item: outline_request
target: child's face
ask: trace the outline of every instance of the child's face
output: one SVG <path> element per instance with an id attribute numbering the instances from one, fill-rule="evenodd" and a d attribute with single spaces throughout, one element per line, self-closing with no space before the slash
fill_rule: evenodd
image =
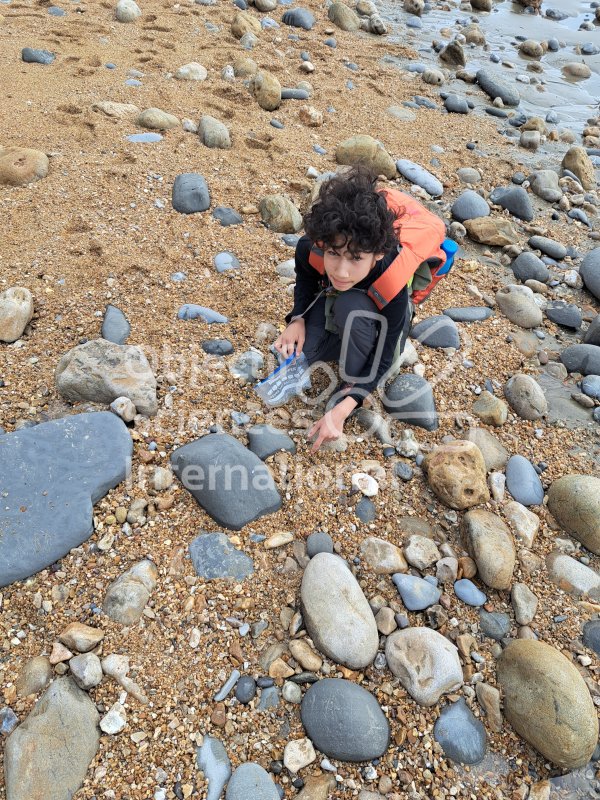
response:
<path id="1" fill-rule="evenodd" d="M 360 252 L 354 255 L 348 250 L 348 243 L 339 247 L 331 246 L 324 249 L 324 265 L 325 271 L 335 289 L 339 291 L 346 291 L 364 279 L 369 273 L 377 261 L 383 257 L 384 253 L 368 253 Z"/>

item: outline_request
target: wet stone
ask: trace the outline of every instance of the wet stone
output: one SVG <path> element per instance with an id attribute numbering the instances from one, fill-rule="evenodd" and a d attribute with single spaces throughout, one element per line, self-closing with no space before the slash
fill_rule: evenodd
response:
<path id="1" fill-rule="evenodd" d="M 434 726 L 434 737 L 442 747 L 446 756 L 453 761 L 463 764 L 470 765 L 481 763 L 485 755 L 487 746 L 487 736 L 484 725 L 473 714 L 466 704 L 464 698 L 460 698 L 457 702 L 443 708 L 439 717 Z"/>
<path id="2" fill-rule="evenodd" d="M 545 312 L 547 317 L 553 322 L 567 328 L 577 329 L 581 326 L 582 320 L 581 310 L 576 306 L 569 304 L 563 301 L 557 301 L 548 305 Z"/>
<path id="3" fill-rule="evenodd" d="M 233 578 L 240 580 L 252 574 L 254 570 L 252 559 L 246 554 L 239 550 L 235 549 L 225 534 L 220 532 L 204 533 L 194 539 L 189 546 L 190 555 L 196 574 L 202 578 L 209 580 L 224 578 Z"/>
<path id="4" fill-rule="evenodd" d="M 236 256 L 233 253 L 226 251 L 216 254 L 213 260 L 216 269 L 219 273 L 240 268 L 240 263 Z"/>

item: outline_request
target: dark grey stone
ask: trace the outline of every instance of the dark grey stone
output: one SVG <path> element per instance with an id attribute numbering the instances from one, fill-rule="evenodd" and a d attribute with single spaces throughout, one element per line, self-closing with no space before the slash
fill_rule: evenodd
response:
<path id="1" fill-rule="evenodd" d="M 240 262 L 234 254 L 228 251 L 224 251 L 215 255 L 213 261 L 217 272 L 222 273 L 231 270 L 240 268 Z"/>
<path id="2" fill-rule="evenodd" d="M 10 707 L 4 707 L 0 709 L 0 734 L 4 736 L 8 736 L 18 724 L 18 718 Z"/>
<path id="3" fill-rule="evenodd" d="M 308 91 L 303 89 L 287 88 L 282 88 L 281 92 L 281 96 L 282 100 L 288 99 L 299 100 L 308 100 L 310 96 Z"/>
<path id="4" fill-rule="evenodd" d="M 542 236 L 534 235 L 528 241 L 529 246 L 533 249 L 539 250 L 546 255 L 554 259 L 561 260 L 567 256 L 567 248 L 562 244 L 550 238 Z"/>
<path id="5" fill-rule="evenodd" d="M 514 216 L 525 221 L 532 221 L 534 217 L 534 210 L 529 196 L 526 190 L 521 186 L 512 185 L 508 187 L 498 187 L 491 192 L 489 199 L 493 204 L 498 205 L 507 210 Z"/>
<path id="6" fill-rule="evenodd" d="M 600 655 L 600 619 L 593 619 L 595 620 L 590 620 L 585 623 L 583 629 L 583 641 L 584 645 L 594 651 L 598 655 Z"/>
<path id="7" fill-rule="evenodd" d="M 577 329 L 582 325 L 582 317 L 580 309 L 576 305 L 569 304 L 564 301 L 555 301 L 547 306 L 545 312 L 548 319 L 555 323 L 568 328 Z"/>
<path id="8" fill-rule="evenodd" d="M 226 800 L 271 800 L 280 800 L 280 796 L 276 786 L 267 772 L 258 764 L 247 762 L 238 767 L 234 772 L 227 786 L 226 795 Z"/>
<path id="9" fill-rule="evenodd" d="M 506 119 L 509 113 L 506 109 L 494 107 L 489 107 L 485 107 L 485 112 L 490 115 L 502 119 Z"/>
<path id="10" fill-rule="evenodd" d="M 284 234 L 281 238 L 284 243 L 289 247 L 295 247 L 297 244 L 300 238 L 297 234 Z"/>
<path id="11" fill-rule="evenodd" d="M 472 765 L 480 763 L 485 756 L 487 745 L 487 736 L 485 728 L 481 721 L 476 718 L 466 704 L 464 698 L 460 698 L 457 702 L 443 708 L 434 726 L 434 737 L 441 746 L 446 756 L 453 761 L 461 764 Z"/>
<path id="12" fill-rule="evenodd" d="M 559 22 L 564 20 L 568 18 L 569 14 L 560 10 L 554 9 L 547 9 L 544 15 L 548 18 Z"/>
<path id="13" fill-rule="evenodd" d="M 480 69 L 476 74 L 476 78 L 477 82 L 482 89 L 492 100 L 499 96 L 505 105 L 515 107 L 519 105 L 520 101 L 520 96 L 518 90 L 503 79 L 497 76 L 489 70 L 485 69 Z"/>
<path id="14" fill-rule="evenodd" d="M 363 497 L 356 505 L 354 510 L 356 515 L 363 523 L 368 524 L 374 521 L 376 517 L 376 508 L 373 502 L 367 497 Z"/>
<path id="15" fill-rule="evenodd" d="M 116 307 L 109 304 L 106 309 L 101 330 L 101 334 L 104 339 L 120 345 L 124 345 L 129 336 L 131 328 L 129 323 L 122 311 Z"/>
<path id="16" fill-rule="evenodd" d="M 301 705 L 301 719 L 308 736 L 316 748 L 328 757 L 347 762 L 361 762 L 379 758 L 387 750 L 390 739 L 390 731 L 389 724 L 375 697 L 365 689 L 351 681 L 335 678 L 321 680 L 311 686 L 306 692 Z"/>
<path id="17" fill-rule="evenodd" d="M 522 185 L 526 179 L 526 175 L 522 172 L 518 171 L 513 174 L 513 175 L 511 179 L 514 184 L 518 185 Z"/>
<path id="18" fill-rule="evenodd" d="M 430 109 L 431 110 L 436 110 L 438 107 L 436 103 L 429 98 L 418 95 L 414 95 L 414 100 L 418 106 Z"/>
<path id="19" fill-rule="evenodd" d="M 257 710 L 262 711 L 272 708 L 276 708 L 279 704 L 280 694 L 279 690 L 277 686 L 271 685 L 262 689 L 260 698 L 257 706 Z"/>
<path id="20" fill-rule="evenodd" d="M 249 449 L 257 455 L 263 461 L 270 456 L 282 450 L 294 454 L 296 451 L 296 445 L 286 432 L 278 429 L 267 424 L 257 424 L 248 430 Z"/>
<path id="21" fill-rule="evenodd" d="M 319 553 L 334 553 L 333 541 L 330 535 L 320 530 L 309 535 L 306 544 L 308 557 L 311 558 Z"/>
<path id="22" fill-rule="evenodd" d="M 470 322 L 483 321 L 489 318 L 493 313 L 492 309 L 485 306 L 481 306 L 479 307 L 463 307 L 449 308 L 444 310 L 442 314 L 446 315 L 456 322 Z"/>
<path id="23" fill-rule="evenodd" d="M 425 346 L 433 348 L 442 348 L 451 347 L 456 349 L 460 349 L 460 339 L 457 326 L 453 320 L 447 315 L 439 315 L 425 319 L 414 325 L 410 333 L 411 338 L 415 339 Z"/>
<path id="24" fill-rule="evenodd" d="M 32 63 L 38 63 L 44 65 L 50 65 L 55 59 L 55 55 L 49 51 L 41 49 L 35 49 L 28 47 L 22 48 L 22 58 L 23 62 Z"/>
<path id="25" fill-rule="evenodd" d="M 222 226 L 226 227 L 243 223 L 243 217 L 233 209 L 228 207 L 219 206 L 214 209 L 212 215 L 215 219 L 219 220 Z"/>
<path id="26" fill-rule="evenodd" d="M 583 343 L 595 345 L 600 347 L 600 314 L 598 314 L 590 324 L 587 330 L 584 335 L 583 339 Z"/>
<path id="27" fill-rule="evenodd" d="M 490 213 L 489 205 L 483 197 L 473 190 L 469 189 L 461 194 L 452 205 L 451 212 L 453 218 L 461 222 L 471 219 L 488 216 Z"/>
<path id="28" fill-rule="evenodd" d="M 594 374 L 595 375 L 600 374 L 600 346 L 589 344 L 578 344 L 567 347 L 562 353 L 560 357 L 561 361 L 569 373 L 578 372 L 584 375 Z"/>
<path id="29" fill-rule="evenodd" d="M 210 206 L 210 196 L 207 184 L 203 176 L 196 173 L 185 173 L 177 176 L 174 182 L 172 192 L 172 204 L 174 209 L 180 213 L 189 214 L 206 211 Z"/>
<path id="30" fill-rule="evenodd" d="M 408 574 L 396 573 L 392 579 L 399 593 L 404 604 L 409 611 L 421 611 L 437 603 L 441 595 L 441 590 L 428 581 L 422 578 Z"/>
<path id="31" fill-rule="evenodd" d="M 592 398 L 600 400 L 600 375 L 589 375 L 583 379 L 581 383 L 581 389 L 583 393 Z"/>
<path id="32" fill-rule="evenodd" d="M 507 613 L 499 612 L 488 612 L 482 609 L 480 611 L 480 628 L 483 634 L 495 640 L 499 641 L 508 636 L 510 631 L 511 622 L 510 617 Z"/>
<path id="33" fill-rule="evenodd" d="M 277 511 L 281 506 L 281 499 L 268 468 L 257 456 L 228 434 L 209 434 L 175 450 L 171 457 L 171 464 L 176 475 L 208 514 L 219 524 L 231 529 L 239 530 L 249 523 L 267 514 Z"/>
<path id="34" fill-rule="evenodd" d="M 196 574 L 206 580 L 229 578 L 240 580 L 252 574 L 254 570 L 252 559 L 246 554 L 234 548 L 226 534 L 219 532 L 212 533 L 202 533 L 191 542 L 189 546 L 190 555 Z"/>
<path id="35" fill-rule="evenodd" d="M 393 471 L 395 476 L 398 477 L 402 480 L 407 482 L 411 480 L 414 474 L 414 472 L 411 466 L 405 462 L 399 460 L 394 466 Z"/>
<path id="36" fill-rule="evenodd" d="M 255 680 L 250 675 L 242 675 L 237 682 L 235 692 L 235 696 L 239 702 L 246 705 L 255 697 L 257 688 Z"/>
<path id="37" fill-rule="evenodd" d="M 128 429 L 117 416 L 108 411 L 75 415 L 39 424 L 34 427 L 2 435 L 0 439 L 0 474 L 2 478 L 0 513 L 0 587 L 28 577 L 49 566 L 86 540 L 93 532 L 93 505 L 128 476 L 133 445 Z"/>
<path id="38" fill-rule="evenodd" d="M 234 348 L 231 342 L 226 339 L 210 339 L 202 342 L 201 346 L 205 352 L 211 355 L 222 356 L 228 355 L 233 352 Z"/>
<path id="39" fill-rule="evenodd" d="M 466 99 L 454 93 L 451 93 L 445 98 L 444 105 L 448 112 L 452 113 L 465 114 L 469 114 L 469 106 Z"/>
<path id="40" fill-rule="evenodd" d="M 414 425 L 432 431 L 438 428 L 438 419 L 431 385 L 422 377 L 412 373 L 402 373 L 385 389 L 382 399 L 382 403 L 386 411 L 394 418 L 402 421 L 409 425 Z"/>
<path id="41" fill-rule="evenodd" d="M 545 283 L 549 280 L 550 274 L 546 266 L 533 252 L 526 251 L 519 254 L 511 264 L 511 268 L 516 278 L 524 283 L 527 280 L 536 280 Z"/>
<path id="42" fill-rule="evenodd" d="M 544 490 L 538 475 L 534 467 L 530 461 L 521 455 L 513 455 L 509 460 L 506 467 L 506 487 L 515 500 L 525 506 L 540 505 L 543 503 L 544 495 Z"/>
<path id="43" fill-rule="evenodd" d="M 600 299 L 600 246 L 587 253 L 582 262 L 580 268 L 580 274 L 585 286 L 596 299 Z"/>
<path id="44" fill-rule="evenodd" d="M 217 323 L 224 324 L 229 322 L 228 318 L 216 311 L 196 304 L 184 304 L 178 311 L 177 317 L 182 320 L 191 320 L 200 318 L 201 319 L 208 324 Z"/>
<path id="45" fill-rule="evenodd" d="M 588 217 L 584 211 L 579 208 L 571 208 L 567 213 L 568 217 L 579 221 L 588 226 L 588 227 L 592 227 Z"/>
<path id="46" fill-rule="evenodd" d="M 283 15 L 282 20 L 284 24 L 305 29 L 306 30 L 311 30 L 314 25 L 315 21 L 314 15 L 308 9 L 300 8 L 287 10 Z"/>

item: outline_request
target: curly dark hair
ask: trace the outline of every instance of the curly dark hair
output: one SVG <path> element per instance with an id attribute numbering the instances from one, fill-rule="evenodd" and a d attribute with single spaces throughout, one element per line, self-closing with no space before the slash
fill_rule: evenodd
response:
<path id="1" fill-rule="evenodd" d="M 398 234 L 394 229 L 397 219 L 396 214 L 388 208 L 384 195 L 376 190 L 377 176 L 366 167 L 358 166 L 343 174 L 338 174 L 323 182 L 316 200 L 304 217 L 305 232 L 312 242 L 317 242 L 324 248 L 335 246 L 348 248 L 352 255 L 360 253 L 388 253 L 398 244 Z"/>

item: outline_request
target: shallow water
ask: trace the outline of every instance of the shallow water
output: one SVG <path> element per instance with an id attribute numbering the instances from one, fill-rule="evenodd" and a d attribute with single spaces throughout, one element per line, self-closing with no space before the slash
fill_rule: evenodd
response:
<path id="1" fill-rule="evenodd" d="M 435 9 L 421 17 L 423 27 L 419 29 L 405 28 L 406 20 L 410 18 L 394 0 L 381 0 L 382 15 L 394 26 L 388 41 L 411 45 L 419 54 L 419 61 L 440 66 L 441 62 L 430 46 L 432 40 L 449 41 L 440 36 L 440 30 L 446 26 L 458 34 L 463 25 L 476 20 L 485 35 L 489 48 L 485 49 L 481 46 L 465 45 L 468 71 L 473 72 L 484 66 L 517 86 L 522 98 L 520 107 L 526 114 L 544 116 L 551 108 L 560 115 L 560 125 L 579 132 L 585 127 L 587 119 L 597 113 L 600 99 L 600 55 L 580 56 L 574 48 L 590 43 L 600 46 L 600 26 L 596 25 L 593 31 L 578 30 L 584 21 L 593 21 L 593 10 L 588 2 L 581 0 L 553 0 L 543 5 L 544 13 L 549 7 L 569 14 L 565 20 L 557 21 L 538 15 L 526 13 L 521 6 L 506 0 L 495 3 L 492 12 L 466 12 L 457 7 L 450 13 Z M 518 51 L 517 35 L 539 41 L 555 38 L 563 45 L 558 52 L 547 52 L 541 60 L 524 57 Z M 561 71 L 566 63 L 585 61 L 592 71 L 592 76 L 585 80 L 567 79 Z M 444 85 L 443 89 L 463 93 L 472 88 L 459 80 Z M 532 77 L 544 82 L 545 91 L 540 91 L 540 86 L 516 82 L 517 75 Z M 543 66 L 543 74 L 527 71 L 527 65 L 535 61 Z M 501 61 L 512 64 L 513 68 L 489 61 L 492 53 L 500 57 Z M 481 105 L 489 105 L 487 100 L 481 92 Z"/>

